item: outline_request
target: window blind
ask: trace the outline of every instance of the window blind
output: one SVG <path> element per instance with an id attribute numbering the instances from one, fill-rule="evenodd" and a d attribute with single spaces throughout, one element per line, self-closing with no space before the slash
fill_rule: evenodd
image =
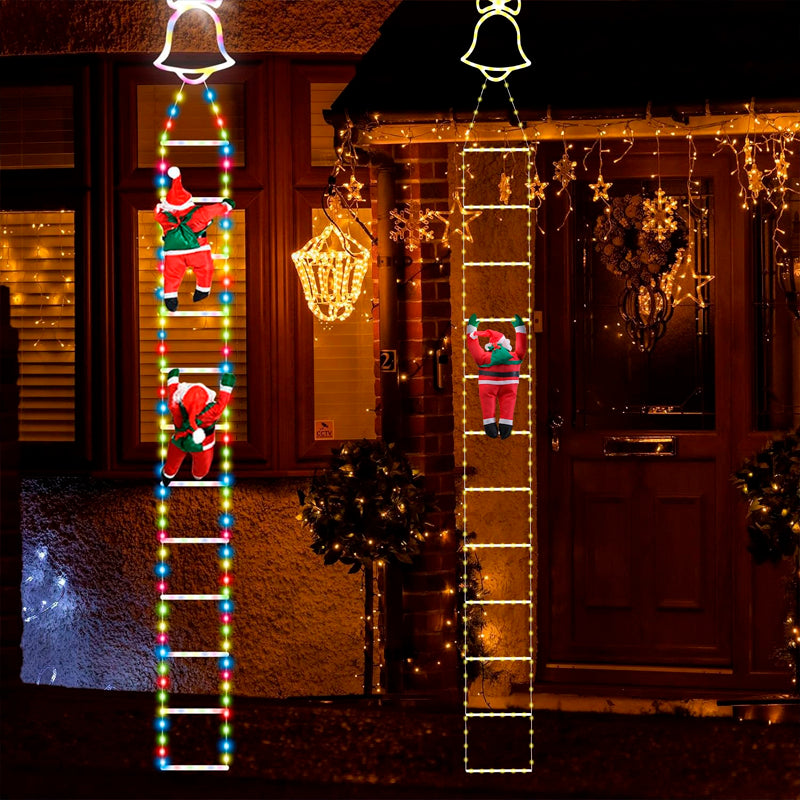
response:
<path id="1" fill-rule="evenodd" d="M 71 86 L 29 86 L 25 87 L 0 87 L 0 169 L 29 169 L 74 168 L 74 125 L 73 94 Z"/>
<path id="2" fill-rule="evenodd" d="M 0 211 L 0 271 L 3 283 L 10 288 L 12 325 L 19 331 L 20 441 L 75 442 L 75 330 L 74 247 L 75 215 L 74 210 L 28 212 Z"/>
<path id="3" fill-rule="evenodd" d="M 160 277 L 158 251 L 162 243 L 160 226 L 154 221 L 152 210 L 138 212 L 138 277 L 140 440 L 144 442 L 157 442 L 159 418 L 156 408 L 159 397 L 160 380 L 157 359 L 159 321 L 158 310 L 161 304 L 156 295 Z M 230 274 L 232 278 L 231 289 L 234 295 L 229 324 L 232 359 L 237 380 L 230 416 L 234 441 L 247 439 L 246 410 L 247 375 L 246 368 L 246 316 L 245 215 L 243 211 L 234 211 L 231 215 L 235 225 L 230 232 Z M 167 360 L 170 368 L 216 367 L 222 362 L 221 341 L 222 319 L 218 317 L 184 317 L 169 315 L 167 325 Z M 216 260 L 211 295 L 200 303 L 193 303 L 194 276 L 189 270 L 184 277 L 179 292 L 179 310 L 220 310 L 217 296 L 221 290 L 221 261 Z M 188 371 L 180 377 L 187 382 L 201 382 L 218 391 L 218 375 L 193 375 Z M 222 242 L 216 221 L 209 229 L 208 236 L 213 253 Z"/>
<path id="4" fill-rule="evenodd" d="M 317 83 L 311 82 L 310 87 L 311 121 L 311 166 L 332 166 L 336 159 L 334 144 L 334 130 L 324 119 L 323 110 L 328 109 L 334 101 L 347 85 L 346 83 Z"/>

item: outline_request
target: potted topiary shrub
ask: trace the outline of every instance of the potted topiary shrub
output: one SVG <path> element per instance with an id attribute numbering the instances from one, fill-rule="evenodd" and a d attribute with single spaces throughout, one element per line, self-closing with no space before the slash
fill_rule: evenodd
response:
<path id="1" fill-rule="evenodd" d="M 418 553 L 425 538 L 426 514 L 434 508 L 424 488 L 424 476 L 413 468 L 395 444 L 387 444 L 380 440 L 347 441 L 333 451 L 329 467 L 313 477 L 307 490 L 297 490 L 302 508 L 298 518 L 312 533 L 311 549 L 323 558 L 326 566 L 339 562 L 350 567 L 349 573 L 364 572 L 364 695 L 371 695 L 373 666 L 373 580 L 375 567 L 394 562 L 409 564 Z"/>
<path id="2" fill-rule="evenodd" d="M 785 617 L 785 645 L 783 657 L 793 672 L 794 694 L 800 690 L 800 427 L 793 432 L 769 442 L 765 448 L 744 462 L 732 477 L 734 483 L 743 493 L 748 502 L 747 525 L 750 540 L 748 548 L 756 564 L 786 560 L 793 566 L 787 584 L 788 607 Z"/>

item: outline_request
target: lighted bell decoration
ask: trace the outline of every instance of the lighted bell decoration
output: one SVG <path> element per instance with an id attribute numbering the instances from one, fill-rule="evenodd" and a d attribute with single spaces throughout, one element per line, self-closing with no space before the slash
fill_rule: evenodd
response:
<path id="1" fill-rule="evenodd" d="M 782 288 L 786 296 L 787 306 L 796 319 L 800 319 L 800 213 L 795 213 L 792 220 L 790 236 L 788 249 L 778 264 L 778 277 Z"/>
<path id="2" fill-rule="evenodd" d="M 641 353 L 651 352 L 656 343 L 666 333 L 666 324 L 673 314 L 673 305 L 662 287 L 661 282 L 656 280 L 643 281 L 638 280 L 628 281 L 619 301 L 619 311 L 625 323 L 628 334 Z"/>
<path id="3" fill-rule="evenodd" d="M 176 73 L 186 84 L 199 84 L 205 82 L 212 73 L 232 66 L 236 63 L 227 52 L 224 44 L 221 21 L 214 10 L 221 6 L 223 0 L 167 0 L 167 5 L 175 10 L 168 22 L 164 47 L 161 53 L 154 62 L 154 66 L 160 69 Z M 167 59 L 174 60 L 171 56 L 171 50 L 174 31 L 179 19 L 187 12 L 194 10 L 202 11 L 210 16 L 215 25 L 217 53 L 213 56 L 209 56 L 211 63 L 203 66 L 183 66 L 179 64 L 167 63 Z M 188 24 L 185 18 L 183 24 Z M 195 33 L 193 40 L 197 38 Z"/>
<path id="4" fill-rule="evenodd" d="M 476 6 L 481 16 L 475 27 L 471 46 L 465 55 L 461 56 L 461 61 L 481 71 L 487 80 L 497 82 L 505 80 L 510 72 L 530 66 L 531 62 L 523 52 L 519 27 L 514 17 L 521 12 L 521 0 L 476 0 Z"/>
<path id="5" fill-rule="evenodd" d="M 370 251 L 337 226 L 330 224 L 317 236 L 313 238 L 302 248 L 291 255 L 299 276 L 309 308 L 316 317 L 325 322 L 342 321 L 352 313 L 356 302 L 361 293 L 363 281 L 370 263 Z"/>

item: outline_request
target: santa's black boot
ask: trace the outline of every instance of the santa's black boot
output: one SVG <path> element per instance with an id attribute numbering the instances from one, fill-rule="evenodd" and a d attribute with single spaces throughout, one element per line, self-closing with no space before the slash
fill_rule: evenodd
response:
<path id="1" fill-rule="evenodd" d="M 162 467 L 161 474 L 161 484 L 166 487 L 169 486 L 169 485 L 174 478 L 168 478 L 165 474 Z"/>
<path id="2" fill-rule="evenodd" d="M 173 297 L 168 298 L 164 298 L 164 304 L 168 311 L 173 312 L 177 310 L 178 306 L 178 299 Z"/>
<path id="3" fill-rule="evenodd" d="M 205 299 L 209 296 L 210 292 L 208 291 L 203 291 L 196 289 L 193 296 L 193 301 L 198 302 Z"/>
<path id="4" fill-rule="evenodd" d="M 484 423 L 484 430 L 487 436 L 491 438 L 497 438 L 498 434 L 498 428 L 496 422 L 489 423 Z"/>
<path id="5" fill-rule="evenodd" d="M 499 433 L 501 439 L 507 439 L 511 435 L 512 429 L 512 425 L 504 423 L 499 423 Z"/>

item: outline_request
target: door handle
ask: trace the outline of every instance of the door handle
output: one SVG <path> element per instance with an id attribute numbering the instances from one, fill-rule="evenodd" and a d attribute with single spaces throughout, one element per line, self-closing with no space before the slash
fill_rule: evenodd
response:
<path id="1" fill-rule="evenodd" d="M 558 452 L 560 448 L 560 436 L 559 432 L 564 424 L 564 419 L 559 415 L 550 416 L 548 423 L 551 433 L 551 450 L 554 452 Z"/>

